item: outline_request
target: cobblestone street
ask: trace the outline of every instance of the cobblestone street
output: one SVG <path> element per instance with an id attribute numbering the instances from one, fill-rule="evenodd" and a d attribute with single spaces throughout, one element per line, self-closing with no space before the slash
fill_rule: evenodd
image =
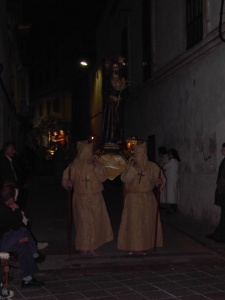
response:
<path id="1" fill-rule="evenodd" d="M 73 249 L 72 255 L 69 255 L 67 239 L 67 193 L 48 176 L 41 176 L 33 179 L 30 189 L 30 198 L 27 209 L 33 220 L 33 230 L 39 241 L 48 241 L 50 246 L 43 251 L 47 256 L 46 261 L 39 266 L 39 274 L 36 276 L 47 284 L 41 288 L 22 289 L 17 269 L 11 268 L 11 272 L 17 275 L 11 278 L 10 287 L 15 293 L 14 299 L 41 299 L 45 300 L 58 299 L 98 299 L 110 300 L 115 299 L 119 300 L 154 299 L 225 299 L 225 262 L 224 258 L 225 248 L 224 244 L 217 244 L 204 236 L 212 229 L 192 221 L 179 214 L 169 215 L 162 210 L 161 214 L 164 236 L 164 245 L 162 249 L 152 250 L 144 257 L 136 256 L 130 256 L 124 252 L 117 250 L 116 243 L 116 236 L 121 214 L 121 192 L 116 183 L 107 183 L 105 187 L 106 192 L 105 196 L 107 205 L 115 233 L 115 240 L 99 249 L 100 256 L 93 258 L 84 258 Z"/>

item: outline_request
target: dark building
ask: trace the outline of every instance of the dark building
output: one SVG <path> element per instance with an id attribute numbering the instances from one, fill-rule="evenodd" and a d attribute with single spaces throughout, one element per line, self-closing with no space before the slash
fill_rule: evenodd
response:
<path id="1" fill-rule="evenodd" d="M 50 119 L 55 119 L 57 124 L 55 128 L 51 126 L 44 133 L 44 137 L 41 142 L 47 147 L 48 142 L 48 130 L 52 131 L 62 129 L 66 132 L 70 132 L 73 140 L 87 138 L 90 133 L 90 116 L 89 112 L 90 94 L 90 65 L 95 61 L 96 37 L 95 32 L 98 19 L 104 7 L 103 1 L 98 1 L 98 4 L 87 1 L 55 1 L 48 0 L 43 3 L 33 0 L 31 1 L 25 1 L 26 5 L 24 6 L 27 18 L 31 23 L 32 28 L 30 37 L 29 58 L 30 85 L 31 97 L 31 103 L 33 114 L 33 127 L 39 128 Z M 79 65 L 82 59 L 87 60 L 89 64 L 86 68 Z"/>
<path id="2" fill-rule="evenodd" d="M 219 22 L 221 1 L 207 0 L 145 0 L 141 1 L 133 0 L 112 1 L 108 5 L 97 29 L 97 62 L 95 75 L 93 79 L 92 118 L 92 131 L 99 137 L 101 128 L 102 107 L 101 88 L 104 58 L 120 55 L 127 68 L 126 74 L 129 86 L 129 98 L 125 103 L 125 137 L 134 136 L 150 142 L 150 146 L 156 149 L 160 146 L 177 149 L 181 157 L 180 183 L 180 196 L 179 208 L 184 213 L 208 222 L 216 222 L 219 212 L 214 205 L 214 191 L 218 166 L 222 158 L 220 151 L 221 146 L 225 139 L 225 94 L 224 90 L 225 78 L 224 60 L 225 46 L 219 35 Z M 222 19 L 220 30 L 224 35 L 224 23 Z"/>
<path id="3" fill-rule="evenodd" d="M 24 144 L 29 143 L 30 122 L 29 117 L 30 113 L 29 90 L 28 70 L 26 63 L 27 43 L 30 26 L 24 23 L 23 18 L 23 0 L 0 0 L 0 148 L 6 140 L 13 140 L 16 142 L 18 149 L 23 148 Z"/>

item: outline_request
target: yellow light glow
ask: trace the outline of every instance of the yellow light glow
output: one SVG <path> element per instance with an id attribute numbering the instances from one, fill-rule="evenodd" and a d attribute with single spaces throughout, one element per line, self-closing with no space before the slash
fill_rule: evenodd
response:
<path id="1" fill-rule="evenodd" d="M 88 66 L 88 63 L 86 61 L 82 61 L 81 60 L 80 65 L 84 66 Z"/>

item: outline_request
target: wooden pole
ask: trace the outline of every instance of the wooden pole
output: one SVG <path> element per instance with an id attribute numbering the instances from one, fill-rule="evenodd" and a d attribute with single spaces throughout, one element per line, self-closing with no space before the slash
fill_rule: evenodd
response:
<path id="1" fill-rule="evenodd" d="M 71 235 L 72 235 L 71 231 L 72 223 L 72 215 L 71 211 L 72 207 L 72 188 L 69 188 L 67 192 L 68 192 L 68 210 L 67 227 L 67 236 L 69 251 L 69 256 L 73 255 L 72 254 L 72 239 Z M 68 175 L 68 179 L 71 180 L 71 172 L 70 167 L 69 165 Z"/>
<path id="2" fill-rule="evenodd" d="M 156 251 L 157 238 L 158 228 L 159 211 L 160 203 L 160 190 L 161 184 L 158 184 L 156 198 L 157 205 L 156 205 L 155 222 L 155 227 L 154 244 L 154 251 Z M 161 168 L 160 171 L 158 179 L 161 179 Z"/>

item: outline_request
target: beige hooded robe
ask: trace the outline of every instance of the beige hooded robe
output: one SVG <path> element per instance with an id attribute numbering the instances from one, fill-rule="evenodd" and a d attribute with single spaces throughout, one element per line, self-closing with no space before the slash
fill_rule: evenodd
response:
<path id="1" fill-rule="evenodd" d="M 67 189 L 67 180 L 70 178 L 73 183 L 74 192 L 73 195 L 73 213 L 75 228 L 75 245 L 76 249 L 82 251 L 95 250 L 102 245 L 113 240 L 113 234 L 110 221 L 102 193 L 103 189 L 103 183 L 107 178 L 107 172 L 104 166 L 99 162 L 95 166 L 93 159 L 93 144 L 90 144 L 82 142 L 78 142 L 77 145 L 78 152 L 77 156 L 70 166 L 64 171 L 62 185 Z M 95 157 L 96 161 L 97 157 Z"/>
<path id="2" fill-rule="evenodd" d="M 121 175 L 121 179 L 125 185 L 125 198 L 124 205 L 118 238 L 118 248 L 122 250 L 133 251 L 140 251 L 149 249 L 154 247 L 155 227 L 156 224 L 157 204 L 153 190 L 156 185 L 156 182 L 160 175 L 163 180 L 162 187 L 165 182 L 165 178 L 163 174 L 161 174 L 160 169 L 157 164 L 154 163 L 147 160 L 147 150 L 146 143 L 144 143 L 135 147 L 135 153 L 134 157 L 135 161 L 134 166 L 132 162 L 133 157 L 126 168 Z M 156 247 L 162 247 L 163 243 L 163 237 L 160 217 L 158 214 L 157 238 Z"/>

